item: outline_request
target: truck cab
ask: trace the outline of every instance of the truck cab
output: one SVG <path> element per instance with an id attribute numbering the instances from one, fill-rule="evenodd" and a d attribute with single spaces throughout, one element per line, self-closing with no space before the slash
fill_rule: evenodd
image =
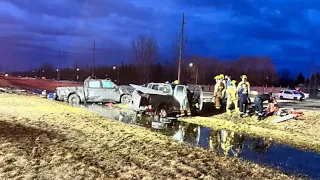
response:
<path id="1" fill-rule="evenodd" d="M 114 83 L 109 79 L 99 79 L 87 78 L 84 82 L 84 83 L 83 87 L 59 87 L 56 89 L 57 99 L 67 101 L 72 104 L 77 104 L 83 102 L 104 102 L 129 103 L 131 100 L 130 92 L 126 89 L 122 88 Z"/>
<path id="2" fill-rule="evenodd" d="M 184 111 L 190 110 L 194 107 L 199 110 L 199 106 L 195 107 L 195 104 L 200 102 L 195 102 L 195 98 L 198 101 L 200 96 L 195 96 L 196 93 L 189 90 L 186 85 L 173 84 L 169 83 L 149 83 L 146 87 L 131 85 L 136 89 L 132 95 L 132 103 L 131 105 L 133 110 L 140 112 L 144 112 L 153 113 L 156 115 L 161 115 L 162 117 L 170 115 L 177 115 Z"/>

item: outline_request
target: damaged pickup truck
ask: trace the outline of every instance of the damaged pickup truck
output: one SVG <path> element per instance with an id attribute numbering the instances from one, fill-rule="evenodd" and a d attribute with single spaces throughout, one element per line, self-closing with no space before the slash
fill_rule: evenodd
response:
<path id="1" fill-rule="evenodd" d="M 131 109 L 137 112 L 143 113 L 155 116 L 157 119 L 169 117 L 174 117 L 181 116 L 182 112 L 188 112 L 201 111 L 203 104 L 202 100 L 203 94 L 201 86 L 197 86 L 193 92 L 189 90 L 186 85 L 179 85 L 167 83 L 150 83 L 145 87 L 129 84 L 135 89 L 132 94 Z"/>
<path id="2" fill-rule="evenodd" d="M 88 77 L 84 82 L 84 87 L 56 87 L 56 98 L 57 100 L 69 102 L 71 104 L 78 104 L 82 102 L 102 103 L 107 102 L 111 102 L 127 104 L 131 103 L 131 94 L 134 89 L 126 87 L 119 86 L 115 84 L 109 79 L 95 79 Z"/>

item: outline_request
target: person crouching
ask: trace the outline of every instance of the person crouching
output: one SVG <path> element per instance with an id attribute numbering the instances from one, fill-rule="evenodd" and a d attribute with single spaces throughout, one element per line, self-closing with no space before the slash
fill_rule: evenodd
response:
<path id="1" fill-rule="evenodd" d="M 267 93 L 269 94 L 263 94 L 256 96 L 254 101 L 256 112 L 256 113 L 258 120 L 262 120 L 262 114 L 264 110 L 263 103 L 263 102 L 268 101 L 269 105 L 271 103 L 276 104 L 277 104 L 277 103 L 276 99 L 272 96 L 272 93 Z"/>
<path id="2" fill-rule="evenodd" d="M 244 117 L 245 114 L 248 115 L 247 113 L 248 107 L 248 100 L 249 96 L 248 92 L 248 88 L 246 84 L 242 84 L 242 85 L 238 91 L 239 98 L 239 102 L 240 116 L 241 118 Z"/>

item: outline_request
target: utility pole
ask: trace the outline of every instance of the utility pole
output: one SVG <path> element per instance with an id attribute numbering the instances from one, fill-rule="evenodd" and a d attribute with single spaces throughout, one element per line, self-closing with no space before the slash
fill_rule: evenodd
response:
<path id="1" fill-rule="evenodd" d="M 314 72 L 315 60 L 313 57 L 310 68 L 309 86 L 309 91 L 311 97 L 313 95 L 313 91 L 312 76 Z M 316 80 L 316 78 L 315 76 L 317 75 L 314 76 Z"/>
<path id="2" fill-rule="evenodd" d="M 94 39 L 93 49 L 93 53 L 92 66 L 92 77 L 94 77 L 94 69 L 95 63 L 94 65 L 95 61 L 95 47 L 96 49 L 95 45 L 95 41 Z"/>
<path id="3" fill-rule="evenodd" d="M 59 52 L 59 58 L 58 71 L 58 83 L 60 80 L 60 73 L 61 69 L 60 68 L 61 56 L 61 52 Z"/>
<path id="4" fill-rule="evenodd" d="M 180 78 L 181 70 L 181 62 L 183 54 L 183 50 L 184 36 L 184 26 L 185 22 L 184 17 L 184 13 L 182 13 L 182 17 L 181 32 L 180 47 L 179 57 L 178 70 L 178 80 L 180 84 L 180 82 L 181 76 Z"/>

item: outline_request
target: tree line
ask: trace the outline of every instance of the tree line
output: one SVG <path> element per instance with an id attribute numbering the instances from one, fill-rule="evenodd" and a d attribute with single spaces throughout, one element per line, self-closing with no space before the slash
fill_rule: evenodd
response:
<path id="1" fill-rule="evenodd" d="M 181 67 L 181 83 L 195 84 L 196 80 L 200 84 L 207 85 L 214 84 L 214 77 L 219 74 L 229 75 L 232 79 L 239 80 L 242 74 L 246 74 L 251 84 L 255 86 L 291 86 L 301 82 L 301 77 L 298 82 L 298 78 L 292 77 L 290 71 L 284 70 L 277 73 L 274 65 L 271 59 L 267 57 L 242 56 L 235 60 L 221 60 L 215 57 L 206 57 L 199 55 L 190 55 L 192 56 L 183 57 Z M 98 78 L 108 78 L 119 81 L 120 84 L 130 84 L 128 83 L 142 84 L 150 82 L 158 82 L 173 81 L 177 79 L 178 63 L 178 47 L 177 38 L 173 40 L 173 54 L 171 59 L 165 60 L 160 60 L 157 41 L 154 37 L 141 35 L 131 41 L 131 55 L 129 63 L 122 63 L 116 66 L 110 65 L 95 67 L 95 76 Z M 82 81 L 86 78 L 91 75 L 91 65 L 79 67 L 76 65 L 72 68 L 59 69 L 60 77 L 61 80 L 78 80 Z M 44 63 L 39 69 L 25 72 L 16 72 L 12 74 L 23 76 L 37 77 L 44 76 L 50 79 L 58 79 L 58 71 L 52 64 Z M 306 83 L 304 77 L 302 83 Z M 192 62 L 192 66 L 188 65 Z"/>

